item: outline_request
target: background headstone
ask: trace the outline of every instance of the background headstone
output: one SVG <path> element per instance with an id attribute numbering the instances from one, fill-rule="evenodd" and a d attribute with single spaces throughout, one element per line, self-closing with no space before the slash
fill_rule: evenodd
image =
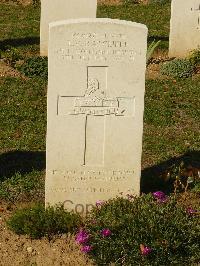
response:
<path id="1" fill-rule="evenodd" d="M 107 19 L 81 19 L 77 20 L 65 21 L 50 24 L 49 66 L 48 103 L 47 151 L 46 204 L 54 205 L 59 202 L 65 202 L 65 207 L 79 212 L 86 211 L 87 205 L 94 204 L 98 200 L 106 200 L 116 196 L 121 192 L 139 194 L 140 190 L 141 159 L 142 147 L 143 121 L 147 36 L 147 29 L 145 25 L 123 21 Z"/>
<path id="2" fill-rule="evenodd" d="M 186 57 L 191 50 L 198 48 L 200 45 L 200 0 L 172 0 L 171 15 L 170 29 L 169 48 L 169 57 Z"/>
<path id="3" fill-rule="evenodd" d="M 97 2 L 97 0 L 41 0 L 41 10 L 40 33 L 40 55 L 43 56 L 47 56 L 48 54 L 48 48 L 49 28 L 49 23 L 56 21 L 71 19 L 82 18 L 96 18 Z"/>

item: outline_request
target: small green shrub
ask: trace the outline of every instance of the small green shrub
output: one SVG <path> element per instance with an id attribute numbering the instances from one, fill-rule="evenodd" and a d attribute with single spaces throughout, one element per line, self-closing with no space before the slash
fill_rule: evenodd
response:
<path id="1" fill-rule="evenodd" d="M 22 56 L 19 50 L 13 47 L 11 47 L 5 50 L 6 51 L 1 51 L 1 58 L 8 64 L 13 67 L 15 67 L 16 62 L 20 60 L 22 60 Z"/>
<path id="2" fill-rule="evenodd" d="M 177 163 L 176 163 L 172 165 L 171 166 L 168 170 L 167 173 L 169 183 L 172 183 L 174 188 L 174 192 L 175 194 L 178 192 L 186 192 L 187 190 L 191 190 L 195 191 L 195 187 L 197 186 L 197 188 L 200 181 L 200 177 L 197 170 L 191 166 L 186 165 L 184 161 L 181 162 Z"/>
<path id="3" fill-rule="evenodd" d="M 194 66 L 200 65 L 200 48 L 193 50 L 189 56 L 189 61 L 194 65 L 196 65 Z"/>
<path id="4" fill-rule="evenodd" d="M 187 210 L 178 205 L 174 197 L 168 197 L 161 192 L 142 196 L 137 198 L 133 198 L 128 194 L 128 199 L 118 198 L 110 200 L 94 209 L 86 224 L 85 228 L 80 230 L 76 237 L 77 242 L 82 245 L 81 251 L 90 254 L 99 265 L 109 265 L 113 263 L 116 265 L 150 265 L 154 266 L 167 265 L 191 265 L 200 261 L 200 255 L 199 251 L 200 245 L 200 221 L 199 216 L 196 211 L 191 209 Z"/>
<path id="5" fill-rule="evenodd" d="M 186 78 L 192 76 L 192 75 L 194 71 L 194 67 L 189 60 L 185 59 L 174 59 L 174 60 L 166 62 L 162 64 L 161 69 L 160 69 L 162 74 L 165 75 L 175 78 Z"/>
<path id="6" fill-rule="evenodd" d="M 34 57 L 27 59 L 22 65 L 18 67 L 18 70 L 28 77 L 32 77 L 39 76 L 46 79 L 48 78 L 48 58 L 46 57 Z"/>
<path id="7" fill-rule="evenodd" d="M 50 240 L 54 235 L 63 233 L 74 232 L 79 225 L 80 227 L 80 217 L 76 214 L 65 211 L 62 206 L 58 206 L 54 208 L 52 207 L 45 208 L 43 205 L 36 205 L 31 208 L 27 208 L 20 210 L 16 211 L 16 213 L 7 221 L 8 227 L 16 233 L 16 234 L 29 235 L 31 238 L 36 239 L 43 237 L 48 237 Z"/>
<path id="8" fill-rule="evenodd" d="M 17 173 L 13 176 L 0 182 L 0 199 L 10 202 L 14 204 L 18 202 L 34 200 L 39 200 L 43 198 L 44 190 L 44 181 L 41 177 L 41 173 L 36 171 L 34 171 L 29 174 L 25 175 L 21 175 L 20 173 Z"/>

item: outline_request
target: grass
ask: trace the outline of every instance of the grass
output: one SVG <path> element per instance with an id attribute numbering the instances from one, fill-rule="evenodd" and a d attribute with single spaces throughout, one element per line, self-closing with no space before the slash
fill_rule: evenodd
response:
<path id="1" fill-rule="evenodd" d="M 46 119 L 46 81 L 39 79 L 30 79 L 12 78 L 8 77 L 0 80 L 1 88 L 1 100 L 2 110 L 0 114 L 1 125 L 3 129 L 1 136 L 1 150 L 11 149 L 18 150 L 34 150 L 36 151 L 45 150 L 45 141 Z"/>
<path id="2" fill-rule="evenodd" d="M 194 80 L 190 77 L 189 79 L 173 81 L 171 80 L 146 80 L 145 112 L 144 121 L 145 121 L 143 155 L 143 162 L 147 161 L 151 158 L 156 157 L 154 160 L 150 160 L 153 164 L 164 161 L 171 157 L 178 156 L 190 150 L 198 150 L 200 140 L 198 127 L 200 114 L 199 111 L 199 102 L 197 101 L 199 92 L 200 79 Z"/>
<path id="3" fill-rule="evenodd" d="M 170 17 L 170 4 L 162 4 L 140 5 L 135 5 L 129 4 L 131 5 L 115 6 L 100 6 L 97 15 L 98 17 L 107 18 L 126 20 L 132 21 L 140 23 L 147 25 L 149 32 L 149 42 L 155 40 L 161 40 L 162 42 L 159 47 L 168 48 L 169 25 Z"/>
<path id="4" fill-rule="evenodd" d="M 143 151 L 142 165 L 144 180 L 143 190 L 145 191 L 145 177 L 149 180 L 154 173 L 153 168 L 155 166 L 162 169 L 163 165 L 167 165 L 171 163 L 171 158 L 175 157 L 197 162 L 199 167 L 199 116 L 200 105 L 198 99 L 200 80 L 199 76 L 182 80 L 160 80 L 146 79 L 146 86 L 144 126 Z M 1 108 L 0 115 L 1 127 L 0 138 L 1 142 L 0 151 L 0 182 L 6 182 L 6 180 L 12 180 L 18 175 L 26 177 L 40 180 L 44 176 L 45 162 L 46 107 L 46 95 L 47 81 L 39 77 L 31 78 L 20 77 L 0 77 L 0 88 Z M 38 7 L 26 6 L 26 7 L 4 4 L 0 4 L 0 47 L 3 55 L 8 47 L 15 47 L 22 60 L 39 53 L 39 17 L 40 11 Z M 118 6 L 99 6 L 98 11 L 98 17 L 106 17 L 130 20 L 146 24 L 149 28 L 149 41 L 154 39 L 158 40 L 162 40 L 161 48 L 167 49 L 168 44 L 170 9 L 169 4 L 159 5 L 154 4 L 147 6 L 136 5 Z"/>
<path id="5" fill-rule="evenodd" d="M 6 45 L 17 46 L 38 45 L 39 43 L 39 34 L 40 14 L 40 10 L 38 6 L 28 6 L 24 7 L 20 6 L 16 6 L 5 4 L 0 4 L 0 47 L 2 42 L 3 49 Z M 147 6 L 143 5 L 134 5 L 112 6 L 100 5 L 98 8 L 97 17 L 102 18 L 109 18 L 127 20 L 133 21 L 146 24 L 149 29 L 149 42 L 153 40 L 161 40 L 162 42 L 160 46 L 166 49 L 168 46 L 169 26 L 170 14 L 170 4 L 152 4 Z"/>

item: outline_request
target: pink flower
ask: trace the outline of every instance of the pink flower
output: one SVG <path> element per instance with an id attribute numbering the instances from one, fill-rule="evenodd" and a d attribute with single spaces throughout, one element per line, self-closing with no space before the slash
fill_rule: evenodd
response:
<path id="1" fill-rule="evenodd" d="M 145 246 L 141 244 L 140 246 L 140 250 L 142 255 L 145 256 L 149 255 L 152 251 L 152 249 L 150 247 L 146 246 Z"/>
<path id="2" fill-rule="evenodd" d="M 165 198 L 166 196 L 164 192 L 160 191 L 155 191 L 157 192 L 153 192 L 153 194 L 154 198 L 159 199 L 159 200 Z"/>
<path id="3" fill-rule="evenodd" d="M 104 237 L 107 237 L 111 235 L 111 233 L 110 229 L 106 228 L 105 228 L 101 231 L 101 235 Z"/>
<path id="4" fill-rule="evenodd" d="M 152 193 L 155 199 L 160 203 L 166 203 L 168 201 L 168 197 L 166 196 L 164 192 L 160 191 L 156 191 L 158 192 L 154 192 Z"/>
<path id="5" fill-rule="evenodd" d="M 103 206 L 105 203 L 105 201 L 99 200 L 96 202 L 96 206 L 99 207 Z"/>
<path id="6" fill-rule="evenodd" d="M 197 213 L 197 210 L 191 208 L 187 208 L 187 210 L 186 210 L 189 215 L 191 215 Z"/>
<path id="7" fill-rule="evenodd" d="M 76 238 L 75 238 L 77 243 L 79 244 L 83 244 L 88 242 L 89 238 L 89 234 L 84 230 L 81 229 L 76 236 Z"/>
<path id="8" fill-rule="evenodd" d="M 128 200 L 130 200 L 134 199 L 134 196 L 130 194 L 125 195 L 127 196 Z"/>
<path id="9" fill-rule="evenodd" d="M 81 247 L 81 252 L 85 253 L 89 253 L 92 249 L 92 246 L 88 245 Z"/>

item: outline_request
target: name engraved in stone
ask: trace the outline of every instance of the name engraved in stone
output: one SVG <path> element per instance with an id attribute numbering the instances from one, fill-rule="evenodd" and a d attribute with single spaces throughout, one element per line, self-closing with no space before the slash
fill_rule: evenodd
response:
<path id="1" fill-rule="evenodd" d="M 68 61 L 88 61 L 92 60 L 97 61 L 106 61 L 110 59 L 117 61 L 134 61 L 136 55 L 141 55 L 141 51 L 137 50 L 129 49 L 129 45 L 126 35 L 120 34 L 113 34 L 107 33 L 103 34 L 91 33 L 72 33 L 71 39 L 67 40 L 65 46 L 60 48 L 56 48 L 55 52 L 58 56 L 58 58 Z"/>
<path id="2" fill-rule="evenodd" d="M 84 97 L 86 96 L 81 97 L 59 96 L 58 99 L 58 115 L 81 115 L 79 114 L 98 116 L 114 115 L 117 116 L 134 116 L 135 104 L 135 97 L 120 97 L 109 99 L 110 98 L 98 99 L 100 98 Z M 74 98 L 74 106 L 70 109 L 69 110 L 68 105 L 67 102 L 71 99 L 69 98 Z"/>

